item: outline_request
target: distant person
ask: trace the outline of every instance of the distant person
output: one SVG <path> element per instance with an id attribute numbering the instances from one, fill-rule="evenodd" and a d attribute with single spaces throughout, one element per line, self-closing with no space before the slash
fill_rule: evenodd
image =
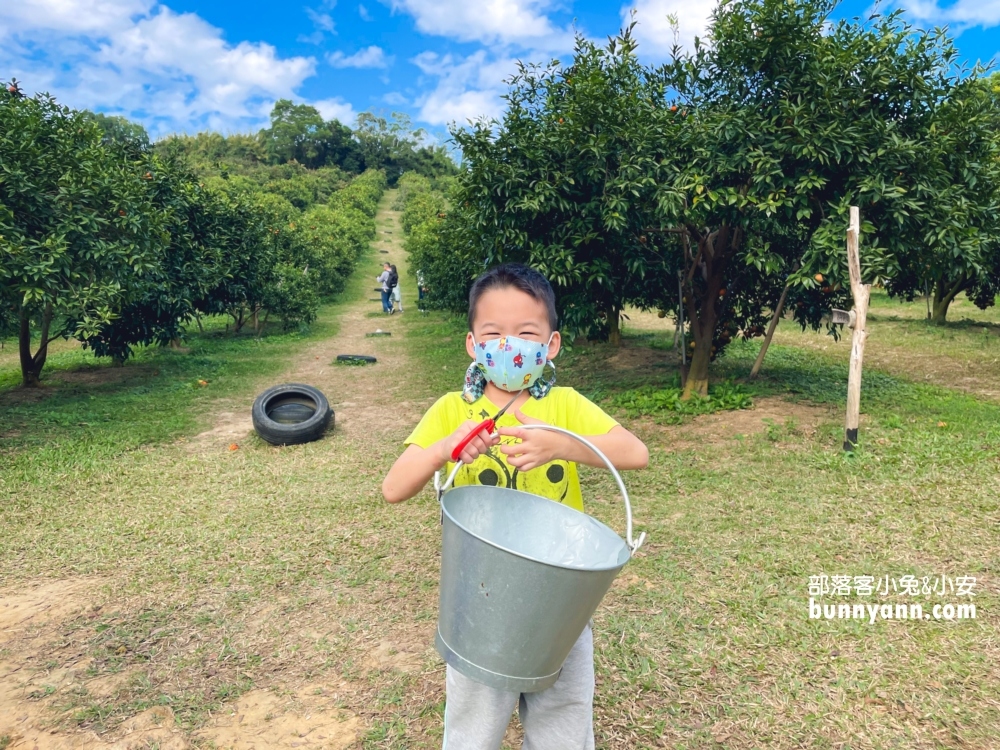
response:
<path id="1" fill-rule="evenodd" d="M 424 307 L 422 303 L 427 292 L 424 275 L 422 269 L 418 269 L 416 272 L 416 278 L 418 289 L 418 310 L 423 311 Z"/>
<path id="2" fill-rule="evenodd" d="M 381 284 L 381 298 L 383 311 L 389 314 L 393 314 L 393 308 L 391 300 L 391 286 L 388 284 L 391 277 L 391 265 L 387 262 L 383 264 L 383 272 L 375 280 Z"/>
<path id="3" fill-rule="evenodd" d="M 401 313 L 403 312 L 399 280 L 399 276 L 395 265 L 390 265 L 390 284 L 393 298 L 398 306 Z M 390 307 L 392 304 L 390 301 Z"/>

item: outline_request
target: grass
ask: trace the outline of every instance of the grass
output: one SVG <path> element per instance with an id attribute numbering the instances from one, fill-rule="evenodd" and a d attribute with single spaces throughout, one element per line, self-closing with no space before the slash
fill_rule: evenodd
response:
<path id="1" fill-rule="evenodd" d="M 5 417 L 0 425 L 0 455 L 6 466 L 0 477 L 0 493 L 9 482 L 41 483 L 45 475 L 60 466 L 90 467 L 141 447 L 158 445 L 195 432 L 209 425 L 212 410 L 229 398 L 246 394 L 248 385 L 260 383 L 287 367 L 290 356 L 306 347 L 336 334 L 341 309 L 358 298 L 367 281 L 358 275 L 336 302 L 322 306 L 317 321 L 302 332 L 283 333 L 277 326 L 259 339 L 251 334 L 231 335 L 224 316 L 204 320 L 205 333 L 190 329 L 181 350 L 152 346 L 139 348 L 133 358 L 120 368 L 67 341 L 49 357 L 43 376 L 43 389 L 20 390 L 20 376 L 13 345 L 5 347 L 6 357 L 0 360 L 0 409 Z M 359 261 L 363 265 L 375 257 L 369 253 Z"/>
<path id="2" fill-rule="evenodd" d="M 604 344 L 579 347 L 559 359 L 559 381 L 588 393 L 635 430 L 651 448 L 651 468 L 626 475 L 638 528 L 649 533 L 646 549 L 630 564 L 597 616 L 599 747 L 989 747 L 1000 726 L 994 612 L 999 594 L 993 578 L 1000 486 L 1000 404 L 866 367 L 860 451 L 847 455 L 841 450 L 847 362 L 841 351 L 821 351 L 794 331 L 769 352 L 762 380 L 738 387 L 712 386 L 715 394 L 788 405 L 788 416 L 758 423 L 755 429 L 693 430 L 694 416 L 671 412 L 672 426 L 632 417 L 674 404 L 677 374 L 666 354 L 672 332 L 632 329 L 618 353 Z M 883 576 L 978 576 L 976 621 L 902 623 L 810 620 L 807 613 L 809 577 L 820 573 Z M 461 322 L 429 318 L 409 336 L 436 388 L 457 387 L 448 371 L 430 370 L 432 361 L 460 371 L 466 360 L 457 339 Z M 620 506 L 609 479 L 600 472 L 585 470 L 589 511 L 620 529 Z M 741 378 L 750 368 L 758 348 L 753 342 L 732 347 L 715 371 L 721 379 Z M 885 328 L 876 320 L 868 350 L 880 346 Z M 973 327 L 958 327 L 955 336 L 975 335 Z M 811 425 L 793 416 L 801 405 Z M 890 596 L 879 601 L 907 602 L 906 597 Z M 929 357 L 934 341 L 920 343 Z"/>
<path id="3" fill-rule="evenodd" d="M 168 706 L 183 730 L 195 731 L 248 690 L 285 694 L 300 685 L 335 694 L 334 706 L 363 720 L 358 742 L 365 748 L 439 747 L 444 670 L 428 648 L 436 619 L 439 529 L 435 502 L 429 492 L 391 509 L 380 500 L 379 482 L 430 399 L 460 387 L 467 363 L 464 321 L 438 314 L 393 316 L 392 337 L 366 339 L 369 277 L 362 267 L 339 304 L 326 308 L 311 332 L 233 340 L 211 331 L 189 338 L 189 351 L 145 350 L 125 368 L 112 370 L 71 349 L 55 353 L 43 399 L 35 401 L 14 388 L 13 359 L 0 359 L 0 407 L 4 412 L 0 482 L 0 580 L 17 589 L 65 580 L 92 582 L 87 608 L 6 647 L 0 661 L 19 659 L 53 725 L 112 732 L 123 720 L 150 706 Z M 990 318 L 931 329 L 920 317 L 919 303 L 903 307 L 875 297 L 862 400 L 861 446 L 853 455 L 842 452 L 847 346 L 784 324 L 757 383 L 741 383 L 757 352 L 755 343 L 734 345 L 716 365 L 715 402 L 679 407 L 671 331 L 654 316 L 632 315 L 621 351 L 599 343 L 567 350 L 559 356 L 559 383 L 579 388 L 637 433 L 651 449 L 650 469 L 626 474 L 637 530 L 649 533 L 646 546 L 622 573 L 595 618 L 598 748 L 989 748 L 1000 733 L 996 564 L 1000 487 L 1000 402 L 991 396 L 995 325 Z M 339 426 L 321 442 L 275 449 L 251 438 L 234 451 L 192 439 L 297 362 L 332 357 L 324 342 L 347 325 L 363 326 L 358 335 L 383 366 L 353 370 L 329 367 Z M 808 579 L 821 573 L 857 576 L 977 576 L 977 620 L 927 622 L 810 620 Z M 621 503 L 606 472 L 582 469 L 588 510 L 616 529 L 623 527 Z M 52 681 L 49 673 L 81 660 L 89 670 L 69 686 Z M 915 368 L 912 362 L 934 362 L 937 353 L 956 366 Z M 121 678 L 110 693 L 92 686 L 111 677 Z M 379 231 L 397 225 L 383 209 Z M 875 600 L 909 602 L 896 593 Z"/>

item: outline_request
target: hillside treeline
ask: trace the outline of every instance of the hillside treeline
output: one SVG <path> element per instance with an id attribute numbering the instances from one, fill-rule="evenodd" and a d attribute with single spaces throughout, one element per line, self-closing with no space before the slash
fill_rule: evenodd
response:
<path id="1" fill-rule="evenodd" d="M 268 190 L 280 190 L 279 183 L 288 179 L 309 186 L 285 196 L 304 209 L 308 191 L 322 190 L 321 184 L 327 183 L 343 173 L 357 174 L 369 169 L 384 170 L 389 185 L 394 186 L 402 172 L 413 171 L 433 178 L 458 172 L 456 166 L 443 147 L 425 144 L 425 131 L 413 128 L 406 114 L 395 113 L 389 118 L 368 112 L 359 114 L 354 130 L 336 120 L 325 121 L 314 107 L 280 99 L 272 109 L 269 127 L 252 134 L 224 136 L 213 132 L 204 132 L 194 136 L 170 136 L 156 143 L 155 150 L 165 157 L 182 160 L 200 176 L 238 177 L 254 182 Z"/>

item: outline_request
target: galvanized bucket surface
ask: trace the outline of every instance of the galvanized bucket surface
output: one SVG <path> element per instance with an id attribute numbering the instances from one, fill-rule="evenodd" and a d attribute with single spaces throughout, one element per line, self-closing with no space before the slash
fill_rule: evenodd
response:
<path id="1" fill-rule="evenodd" d="M 584 513 L 543 497 L 505 488 L 471 485 L 445 491 L 458 471 L 457 465 L 442 488 L 434 477 L 442 509 L 443 536 L 439 618 L 436 646 L 444 659 L 464 675 L 495 688 L 518 692 L 541 691 L 557 681 L 563 662 L 621 568 L 645 538 L 632 541 L 630 503 L 620 476 L 604 455 L 584 438 L 551 425 L 526 425 L 530 428 L 564 432 L 589 446 L 611 469 L 623 494 L 627 515 L 627 543 L 607 526 Z"/>

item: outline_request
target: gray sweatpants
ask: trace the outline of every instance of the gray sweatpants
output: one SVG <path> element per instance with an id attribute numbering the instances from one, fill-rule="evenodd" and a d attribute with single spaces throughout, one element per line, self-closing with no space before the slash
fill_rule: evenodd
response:
<path id="1" fill-rule="evenodd" d="M 568 655 L 558 680 L 547 690 L 522 694 L 495 689 L 472 680 L 451 667 L 447 666 L 444 741 L 443 750 L 499 750 L 515 706 L 519 708 L 519 717 L 524 730 L 523 750 L 594 750 L 592 709 L 594 689 L 593 640 L 592 630 L 588 624 Z"/>

